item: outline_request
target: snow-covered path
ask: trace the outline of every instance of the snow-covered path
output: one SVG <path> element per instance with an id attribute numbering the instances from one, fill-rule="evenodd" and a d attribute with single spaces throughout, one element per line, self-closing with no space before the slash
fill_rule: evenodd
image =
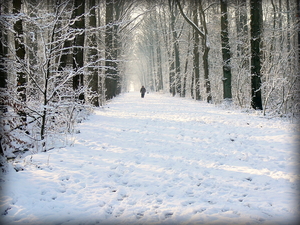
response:
<path id="1" fill-rule="evenodd" d="M 239 224 L 249 222 L 249 224 L 291 224 L 298 213 L 297 197 L 298 191 L 297 183 L 299 179 L 296 170 L 299 165 L 297 161 L 296 147 L 300 142 L 291 124 L 279 120 L 262 118 L 257 115 L 222 109 L 208 104 L 185 99 L 168 97 L 157 94 L 148 94 L 142 100 L 138 93 L 126 93 L 112 100 L 107 106 L 98 110 L 78 127 L 80 133 L 74 136 L 74 146 L 57 149 L 27 157 L 18 164 L 25 169 L 19 172 L 12 170 L 3 179 L 1 183 L 5 188 L 1 197 L 1 218 L 5 224 L 183 224 Z"/>

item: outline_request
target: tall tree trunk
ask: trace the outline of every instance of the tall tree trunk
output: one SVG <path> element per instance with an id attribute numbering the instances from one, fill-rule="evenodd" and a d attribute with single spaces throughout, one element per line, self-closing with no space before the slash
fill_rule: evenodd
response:
<path id="1" fill-rule="evenodd" d="M 244 58 L 247 57 L 247 47 L 244 42 L 247 41 L 244 39 L 248 39 L 247 13 L 247 6 L 246 1 L 242 0 L 238 0 L 237 3 L 239 6 L 237 10 L 235 10 L 236 16 L 236 29 L 238 41 L 237 46 L 237 56 L 240 57 Z M 248 67 L 249 65 L 245 59 L 242 66 L 244 67 Z"/>
<path id="2" fill-rule="evenodd" d="M 208 41 L 208 33 L 206 21 L 205 17 L 205 13 L 202 4 L 202 0 L 198 2 L 200 3 L 199 4 L 200 20 L 203 27 L 203 31 L 204 35 L 203 34 L 202 42 L 204 50 L 203 57 L 202 55 L 203 62 L 204 74 L 206 93 L 206 98 L 208 103 L 210 103 L 212 100 L 211 91 L 211 87 L 209 75 L 209 67 L 208 58 L 210 49 Z"/>
<path id="3" fill-rule="evenodd" d="M 175 0 L 169 0 L 169 6 L 171 17 L 171 24 L 170 22 L 172 36 L 171 37 L 173 47 L 172 54 L 172 61 L 173 65 L 172 68 L 174 71 L 172 75 L 174 76 L 173 78 L 172 95 L 174 96 L 179 93 L 181 96 L 181 82 L 180 69 L 180 65 L 179 50 L 178 35 L 175 26 L 176 17 L 175 16 L 177 12 L 176 7 L 177 6 L 174 1 Z"/>
<path id="4" fill-rule="evenodd" d="M 76 27 L 74 28 L 78 30 L 78 33 L 75 38 L 74 43 L 74 50 L 73 55 L 74 59 L 73 63 L 73 67 L 77 74 L 74 76 L 73 81 L 73 89 L 76 90 L 83 87 L 84 83 L 83 75 L 83 71 L 82 69 L 84 65 L 84 47 L 85 31 L 84 33 L 85 25 L 85 19 L 84 15 L 85 7 L 85 0 L 75 0 L 74 3 L 74 11 L 75 15 L 78 19 L 76 21 L 74 25 Z M 80 92 L 79 99 L 79 100 L 84 101 L 84 94 Z"/>
<path id="5" fill-rule="evenodd" d="M 18 63 L 20 67 L 22 67 L 21 64 L 24 63 L 25 55 L 25 50 L 23 32 L 23 23 L 22 19 L 17 19 L 17 20 L 14 25 L 15 37 L 14 36 L 15 42 L 15 46 L 17 62 Z M 25 74 L 22 68 L 17 68 L 16 67 L 17 73 L 17 91 L 21 101 L 26 103 L 26 82 L 27 82 Z M 21 11 L 22 1 L 20 0 L 13 0 L 13 13 L 16 17 Z M 23 121 L 26 121 L 26 114 L 22 109 L 18 111 L 18 113 Z"/>
<path id="6" fill-rule="evenodd" d="M 235 11 L 236 30 L 237 36 L 237 49 L 236 53 L 237 57 L 238 72 L 236 80 L 236 97 L 238 101 L 240 106 L 242 107 L 244 106 L 245 96 L 244 98 L 245 89 L 243 84 L 246 83 L 250 83 L 248 82 L 243 82 L 243 79 L 245 79 L 243 75 L 244 74 L 248 72 L 250 73 L 249 60 L 249 51 L 248 44 L 250 41 L 248 37 L 247 14 L 247 2 L 243 0 L 237 0 L 235 5 L 239 5 Z"/>
<path id="7" fill-rule="evenodd" d="M 193 30 L 193 37 L 194 35 L 193 41 L 194 45 L 193 50 L 193 86 L 194 88 L 192 90 L 193 95 L 192 95 L 196 100 L 200 100 L 201 99 L 200 90 L 200 51 L 199 53 L 200 40 L 198 32 L 194 29 Z M 196 26 L 198 26 L 198 11 L 196 5 L 193 10 L 193 21 Z"/>
<path id="8" fill-rule="evenodd" d="M 157 88 L 157 91 L 159 91 L 163 90 L 163 83 L 162 66 L 161 50 L 161 46 L 159 44 L 157 47 L 157 66 L 158 64 L 156 78 L 157 86 L 156 84 Z"/>
<path id="9" fill-rule="evenodd" d="M 298 25 L 298 66 L 300 66 L 300 4 L 299 0 L 295 1 L 297 2 L 297 9 Z"/>
<path id="10" fill-rule="evenodd" d="M 169 75 L 170 93 L 174 96 L 176 95 L 176 81 L 175 62 L 175 52 L 174 48 L 175 46 L 176 45 L 172 44 L 170 46 L 170 51 L 169 60 L 170 64 Z M 173 33 L 175 28 L 175 18 L 173 13 L 173 9 L 174 5 L 171 3 L 174 1 L 170 0 L 168 1 L 169 5 L 169 8 L 171 16 L 170 21 L 170 33 L 173 35 L 170 35 L 170 43 L 174 43 L 174 37 Z"/>
<path id="11" fill-rule="evenodd" d="M 251 12 L 250 10 L 251 18 L 250 24 L 251 30 L 251 90 L 252 98 L 251 105 L 254 109 L 258 109 L 262 110 L 261 84 L 261 56 L 260 47 L 262 28 L 262 0 L 251 0 L 250 3 Z"/>
<path id="12" fill-rule="evenodd" d="M 3 31 L 5 30 L 1 30 L 0 33 L 0 72 L 0 88 L 7 88 L 7 71 L 5 65 L 5 58 L 7 57 L 8 49 L 6 45 L 7 45 L 7 36 L 6 32 Z M 1 5 L 3 3 L 0 3 L 0 16 L 1 16 L 1 12 L 7 12 L 8 9 L 3 5 Z M 2 111 L 4 106 L 2 100 L 0 103 L 1 105 L 1 109 Z"/>
<path id="13" fill-rule="evenodd" d="M 106 16 L 105 20 L 106 20 L 105 41 L 105 65 L 106 69 L 105 73 L 106 77 L 105 76 L 106 96 L 106 100 L 111 99 L 116 96 L 117 89 L 116 91 L 117 83 L 117 81 L 115 77 L 115 63 L 112 61 L 114 60 L 113 55 L 113 20 L 114 4 L 112 0 L 106 0 Z"/>
<path id="14" fill-rule="evenodd" d="M 180 94 L 181 97 L 181 77 L 180 64 L 180 60 L 179 56 L 180 58 L 179 44 L 176 36 L 176 40 L 174 44 L 174 48 L 175 52 L 174 51 L 175 57 L 175 86 L 176 94 Z M 177 37 L 176 31 L 175 34 Z"/>
<path id="15" fill-rule="evenodd" d="M 174 53 L 172 49 L 169 56 L 170 57 L 169 60 L 169 92 L 173 95 L 171 96 L 175 96 L 175 70 Z"/>
<path id="16" fill-rule="evenodd" d="M 90 36 L 90 42 L 89 44 L 91 48 L 88 53 L 88 58 L 89 62 L 95 63 L 97 61 L 98 57 L 96 32 L 93 30 L 97 27 L 96 22 L 95 0 L 89 0 L 90 15 L 89 18 L 89 25 L 92 30 Z M 93 66 L 89 68 L 89 70 L 91 78 L 89 84 L 93 93 L 93 95 L 92 104 L 97 107 L 100 105 L 99 100 L 99 79 L 97 65 L 93 64 Z"/>
<path id="17" fill-rule="evenodd" d="M 182 97 L 186 97 L 187 80 L 187 74 L 189 62 L 189 57 L 191 49 L 190 46 L 191 42 L 188 42 L 187 54 L 186 56 L 184 69 L 183 76 L 183 80 L 182 93 Z M 190 40 L 190 31 L 188 34 L 188 40 Z"/>
<path id="18" fill-rule="evenodd" d="M 115 14 L 114 21 L 115 21 L 113 25 L 113 48 L 112 50 L 113 54 L 113 58 L 115 61 L 114 63 L 113 61 L 114 72 L 114 76 L 113 76 L 116 81 L 115 85 L 117 86 L 115 88 L 116 90 L 115 96 L 121 93 L 121 76 L 119 76 L 119 64 L 117 61 L 118 57 L 119 58 L 121 46 L 122 45 L 120 41 L 119 32 L 120 26 L 118 22 L 120 19 L 121 21 L 121 14 L 124 9 L 124 0 L 114 1 L 114 16 Z"/>
<path id="19" fill-rule="evenodd" d="M 290 32 L 291 24 L 291 16 L 290 9 L 291 11 L 290 6 L 290 0 L 286 0 L 286 5 L 288 14 L 287 15 L 287 30 L 288 28 L 287 33 L 287 51 L 290 52 L 291 48 L 291 30 Z M 289 64 L 291 60 L 289 58 Z"/>
<path id="20" fill-rule="evenodd" d="M 71 70 L 73 67 L 73 40 L 67 38 L 64 41 L 63 47 L 60 56 L 59 54 L 58 65 L 58 71 L 62 71 L 66 70 L 68 74 L 70 72 L 67 70 Z M 73 12 L 70 21 L 75 19 L 76 16 L 74 10 Z M 70 29 L 74 27 L 70 25 Z M 51 5 L 50 3 L 49 5 Z"/>
<path id="21" fill-rule="evenodd" d="M 6 32 L 3 31 L 5 30 L 1 30 L 0 33 L 0 80 L 0 113 L 6 113 L 7 111 L 7 105 L 6 101 L 8 100 L 8 96 L 5 96 L 5 94 L 7 90 L 7 70 L 5 65 L 6 57 L 7 59 L 8 48 L 6 47 L 7 43 L 7 36 Z M 7 13 L 8 12 L 8 8 L 6 8 L 3 4 L 2 6 L 0 2 L 0 15 L 1 17 L 1 12 Z M 3 152 L 1 137 L 0 138 L 0 154 L 3 155 L 4 155 L 4 150 Z"/>
<path id="22" fill-rule="evenodd" d="M 223 98 L 229 100 L 233 99 L 232 98 L 232 93 L 231 88 L 232 90 L 231 81 L 231 67 L 230 63 L 231 59 L 231 55 L 229 42 L 228 25 L 228 19 L 227 0 L 220 0 L 221 6 L 221 34 L 222 48 L 223 68 Z"/>
<path id="23" fill-rule="evenodd" d="M 149 76 L 146 82 L 145 81 L 142 83 L 148 83 L 150 87 L 151 90 L 156 91 L 155 79 L 154 77 L 155 59 L 154 46 L 153 45 L 149 46 L 149 51 L 148 49 L 150 58 L 149 62 L 150 60 L 149 71 Z M 143 79 L 144 80 L 146 80 L 144 76 Z M 152 37 L 151 38 L 152 40 Z"/>
<path id="24" fill-rule="evenodd" d="M 163 84 L 162 67 L 162 56 L 161 47 L 160 43 L 158 43 L 156 48 L 156 52 L 157 58 L 156 56 L 157 64 L 156 82 L 156 86 L 158 92 L 159 91 L 163 90 Z M 155 37 L 157 43 L 159 39 L 159 29 L 156 22 L 155 24 L 154 22 L 155 32 Z M 161 18 L 160 19 L 159 17 L 160 21 L 157 22 L 161 24 L 161 19 Z"/>

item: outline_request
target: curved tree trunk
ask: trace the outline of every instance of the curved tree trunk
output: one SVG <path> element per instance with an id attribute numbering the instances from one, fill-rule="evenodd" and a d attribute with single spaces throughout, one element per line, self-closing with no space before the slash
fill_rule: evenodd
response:
<path id="1" fill-rule="evenodd" d="M 199 11 L 200 21 L 203 27 L 202 31 L 192 20 L 187 17 L 185 13 L 184 13 L 179 0 L 175 0 L 179 8 L 181 14 L 184 18 L 194 29 L 202 38 L 202 43 L 204 51 L 202 57 L 203 60 L 204 76 L 206 91 L 207 102 L 211 102 L 212 98 L 211 93 L 211 89 L 209 77 L 209 69 L 208 56 L 210 49 L 209 45 L 208 44 L 208 33 L 206 23 L 205 14 L 202 5 L 202 1 L 195 0 L 195 6 L 199 6 Z"/>

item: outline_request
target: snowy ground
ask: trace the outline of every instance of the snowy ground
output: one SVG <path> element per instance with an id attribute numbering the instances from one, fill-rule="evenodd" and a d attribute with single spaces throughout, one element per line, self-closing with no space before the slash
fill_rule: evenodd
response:
<path id="1" fill-rule="evenodd" d="M 148 94 L 142 100 L 138 93 L 127 93 L 114 99 L 102 109 L 98 110 L 78 127 L 81 133 L 74 135 L 74 145 L 70 147 L 60 148 L 27 157 L 15 165 L 25 170 L 18 172 L 12 170 L 2 177 L 1 218 L 4 224 L 141 224 L 290 224 L 299 212 L 297 198 L 299 177 L 296 170 L 299 165 L 296 151 L 299 141 L 293 126 L 289 123 L 274 119 L 269 120 L 258 115 L 223 109 L 208 104 L 185 99 L 168 97 L 157 94 Z"/>

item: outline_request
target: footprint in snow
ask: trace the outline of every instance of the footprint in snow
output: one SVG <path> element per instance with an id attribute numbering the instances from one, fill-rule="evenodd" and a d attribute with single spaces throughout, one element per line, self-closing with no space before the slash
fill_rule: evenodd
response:
<path id="1" fill-rule="evenodd" d="M 122 201 L 127 197 L 128 197 L 127 193 L 125 191 L 121 190 L 118 191 L 118 195 L 117 199 L 118 201 Z"/>
<path id="2" fill-rule="evenodd" d="M 126 209 L 121 208 L 115 211 L 115 217 L 120 217 L 123 213 L 125 210 Z"/>
<path id="3" fill-rule="evenodd" d="M 113 165 L 109 167 L 111 168 L 109 169 L 113 170 L 117 168 L 119 166 L 117 165 Z"/>
<path id="4" fill-rule="evenodd" d="M 194 210 L 194 214 L 201 213 L 206 210 L 206 208 L 202 208 L 200 209 Z"/>
<path id="5" fill-rule="evenodd" d="M 164 215 L 166 219 L 169 218 L 173 215 L 173 212 L 166 212 L 168 213 L 164 213 L 166 214 Z"/>
<path id="6" fill-rule="evenodd" d="M 106 209 L 105 210 L 106 213 L 110 215 L 114 212 L 114 207 L 110 205 L 107 205 Z"/>
<path id="7" fill-rule="evenodd" d="M 251 177 L 247 177 L 247 178 L 244 179 L 251 182 L 252 180 L 252 178 Z"/>
<path id="8" fill-rule="evenodd" d="M 157 199 L 156 200 L 158 204 L 162 204 L 163 200 L 159 198 Z"/>
<path id="9" fill-rule="evenodd" d="M 62 185 L 62 187 L 56 188 L 55 190 L 60 193 L 65 193 L 66 191 L 66 187 L 65 189 Z"/>
<path id="10" fill-rule="evenodd" d="M 228 212 L 230 209 L 231 208 L 225 207 L 220 210 L 223 212 Z"/>
<path id="11" fill-rule="evenodd" d="M 101 207 L 102 207 L 106 205 L 106 202 L 105 202 L 101 200 L 98 202 L 98 206 Z"/>
<path id="12" fill-rule="evenodd" d="M 185 206 L 191 205 L 195 203 L 195 201 L 185 201 L 181 203 L 184 207 Z"/>
<path id="13" fill-rule="evenodd" d="M 140 212 L 136 214 L 136 217 L 137 219 L 141 219 L 144 215 L 144 213 L 142 212 Z"/>
<path id="14" fill-rule="evenodd" d="M 174 193 L 173 192 L 169 192 L 166 194 L 170 197 L 174 197 Z"/>
<path id="15" fill-rule="evenodd" d="M 58 178 L 62 181 L 69 181 L 70 177 L 69 175 L 63 175 Z"/>
<path id="16" fill-rule="evenodd" d="M 216 204 L 216 202 L 210 200 L 206 202 L 210 203 L 208 204 Z"/>
<path id="17" fill-rule="evenodd" d="M 87 187 L 86 186 L 86 184 L 84 183 L 79 183 L 79 185 L 83 188 Z"/>
<path id="18" fill-rule="evenodd" d="M 194 197 L 194 192 L 191 190 L 187 190 L 186 193 L 187 196 L 190 197 Z"/>

